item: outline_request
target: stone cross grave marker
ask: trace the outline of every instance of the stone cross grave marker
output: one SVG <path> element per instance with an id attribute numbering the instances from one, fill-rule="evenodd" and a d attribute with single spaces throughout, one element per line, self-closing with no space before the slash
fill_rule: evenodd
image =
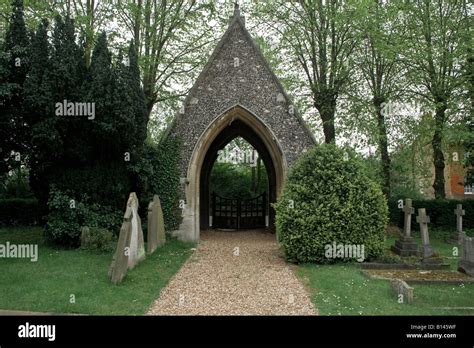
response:
<path id="1" fill-rule="evenodd" d="M 164 225 L 164 220 L 160 201 L 158 195 L 154 195 L 153 201 L 149 203 L 148 208 L 148 231 L 147 252 L 150 254 L 154 252 L 156 248 L 165 244 L 166 240 Z"/>
<path id="2" fill-rule="evenodd" d="M 401 256 L 414 256 L 418 255 L 418 249 L 417 245 L 413 240 L 411 236 L 411 216 L 415 211 L 411 199 L 406 199 L 402 210 L 404 213 L 404 233 L 400 240 L 396 240 L 394 245 L 391 248 L 392 251 Z"/>
<path id="3" fill-rule="evenodd" d="M 428 224 L 430 222 L 430 218 L 426 213 L 426 209 L 424 208 L 419 208 L 418 211 L 418 215 L 416 218 L 417 223 L 419 223 L 420 227 L 420 231 L 422 243 L 422 255 L 424 259 L 430 257 L 434 254 L 429 241 Z"/>
<path id="4" fill-rule="evenodd" d="M 143 232 L 141 226 L 141 221 L 138 212 L 138 198 L 134 192 L 130 194 L 127 204 L 123 222 L 121 228 L 116 250 L 108 273 L 109 277 L 113 283 L 120 283 L 125 276 L 128 269 L 132 269 L 139 262 L 145 258 L 144 242 L 143 237 Z"/>
<path id="5" fill-rule="evenodd" d="M 405 204 L 402 210 L 403 210 L 404 214 L 404 239 L 408 241 L 410 240 L 411 241 L 412 240 L 411 235 L 411 215 L 414 214 L 415 210 L 412 206 L 412 200 L 410 199 L 406 199 Z"/>
<path id="6" fill-rule="evenodd" d="M 457 227 L 457 231 L 458 233 L 462 233 L 462 216 L 466 215 L 465 214 L 465 210 L 462 209 L 462 204 L 457 204 L 457 207 L 454 211 L 455 216 L 456 214 Z"/>
<path id="7" fill-rule="evenodd" d="M 465 214 L 466 216 L 466 211 L 462 208 L 462 204 L 458 204 L 454 210 L 454 215 L 456 215 L 456 225 L 457 237 L 456 239 L 460 242 L 461 242 L 462 236 L 462 218 Z"/>

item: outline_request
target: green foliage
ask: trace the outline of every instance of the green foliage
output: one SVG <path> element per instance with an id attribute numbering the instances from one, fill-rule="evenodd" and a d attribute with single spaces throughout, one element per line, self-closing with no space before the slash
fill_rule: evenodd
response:
<path id="1" fill-rule="evenodd" d="M 114 253 L 79 250 L 59 250 L 43 243 L 41 228 L 0 228 L 0 243 L 3 244 L 7 241 L 17 244 L 32 243 L 38 244 L 39 257 L 37 262 L 7 258 L 0 259 L 1 268 L 0 277 L 0 308 L 8 310 L 18 310 L 38 312 L 73 313 L 100 315 L 143 315 L 148 311 L 151 304 L 192 253 L 193 244 L 179 241 L 175 239 L 168 239 L 166 244 L 147 258 L 137 267 L 131 271 L 119 286 L 112 284 L 105 274 Z M 65 296 L 65 289 L 74 289 L 78 301 L 72 305 Z M 63 302 L 57 298 L 65 298 Z"/>
<path id="2" fill-rule="evenodd" d="M 23 1 L 19 0 L 10 1 L 12 10 L 5 35 L 5 39 L 2 45 L 0 45 L 0 159 L 0 174 L 7 172 L 13 167 L 18 167 L 20 163 L 12 157 L 12 151 L 20 153 L 21 157 L 21 164 L 24 163 L 29 151 L 28 141 L 29 127 L 26 122 L 24 108 L 24 92 L 23 85 L 27 75 L 29 64 L 29 40 L 24 20 L 24 14 Z"/>
<path id="3" fill-rule="evenodd" d="M 28 178 L 29 174 L 27 170 L 21 170 L 17 169 L 11 171 L 11 175 L 7 174 L 0 176 L 0 184 L 1 182 L 0 191 L 0 198 L 32 198 L 33 196 L 29 184 Z"/>
<path id="4" fill-rule="evenodd" d="M 267 174 L 263 163 L 260 168 L 260 182 L 254 184 L 257 169 L 256 167 L 251 167 L 247 164 L 238 164 L 215 162 L 211 172 L 211 192 L 216 192 L 220 197 L 243 199 L 249 199 L 258 195 L 267 190 L 268 184 Z M 258 187 L 253 188 L 255 184 Z M 254 172 L 252 176 L 252 171 Z"/>
<path id="5" fill-rule="evenodd" d="M 115 241 L 114 234 L 106 229 L 100 228 L 92 228 L 84 227 L 81 232 L 81 249 L 88 250 L 95 250 L 103 252 L 109 252 L 114 250 L 115 245 Z"/>
<path id="6" fill-rule="evenodd" d="M 325 245 L 334 243 L 351 244 L 360 244 L 365 246 L 365 258 L 372 258 L 382 254 L 385 230 L 388 219 L 386 201 L 379 187 L 366 176 L 362 163 L 352 151 L 339 148 L 332 145 L 318 145 L 301 157 L 291 170 L 281 196 L 275 205 L 278 239 L 288 260 L 299 262 L 311 262 L 328 263 L 335 260 L 325 258 Z"/>
<path id="7" fill-rule="evenodd" d="M 38 203 L 36 199 L 28 198 L 7 198 L 5 199 L 0 199 L 0 225 L 10 226 L 17 225 L 32 225 L 36 224 L 40 222 L 41 218 L 38 207 Z"/>
<path id="8" fill-rule="evenodd" d="M 420 120 L 416 120 L 406 121 L 403 131 L 405 134 L 403 141 L 391 154 L 391 185 L 392 189 L 391 196 L 397 199 L 402 196 L 413 198 L 422 198 L 423 194 L 429 190 L 433 183 L 433 179 L 431 170 L 432 164 L 433 151 L 429 144 L 433 135 L 434 122 L 433 117 L 429 114 L 424 114 Z"/>
<path id="9" fill-rule="evenodd" d="M 164 217 L 165 229 L 169 231 L 177 229 L 181 221 L 181 211 L 179 207 L 180 172 L 178 167 L 180 151 L 180 141 L 170 136 L 164 139 L 157 145 L 147 144 L 137 165 L 132 168 L 134 172 L 140 179 L 139 185 L 141 193 L 139 195 L 141 211 L 143 214 L 155 194 L 159 196 Z"/>
<path id="10" fill-rule="evenodd" d="M 244 138 L 238 137 L 232 140 L 222 149 L 218 151 L 218 156 L 212 167 L 210 181 L 210 192 L 215 192 L 221 197 L 241 199 L 249 199 L 259 195 L 268 190 L 268 177 L 264 163 L 254 148 Z"/>
<path id="11" fill-rule="evenodd" d="M 48 220 L 45 231 L 45 235 L 48 240 L 56 244 L 59 244 L 68 247 L 77 247 L 79 244 L 79 239 L 81 231 L 81 227 L 85 224 L 85 220 L 86 208 L 83 203 L 72 201 L 72 198 L 66 194 L 58 190 L 52 189 L 50 193 L 50 198 L 48 202 L 48 207 L 50 212 L 48 216 Z M 74 203 L 74 208 L 70 207 Z"/>
<path id="12" fill-rule="evenodd" d="M 472 88 L 471 102 L 472 106 L 470 115 L 467 116 L 467 123 L 466 121 L 469 136 L 467 137 L 465 142 L 466 156 L 464 162 L 464 164 L 467 169 L 465 184 L 470 184 L 468 185 L 474 186 L 474 86 Z M 471 59 L 470 63 L 472 72 L 471 73 L 471 83 L 474 85 L 474 59 Z"/>
<path id="13" fill-rule="evenodd" d="M 420 193 L 420 191 L 407 186 L 403 186 L 399 185 L 401 186 L 395 186 L 395 187 L 391 192 L 391 199 L 395 199 L 397 197 L 409 197 L 415 199 L 422 199 L 424 198 L 423 194 Z"/>
<path id="14" fill-rule="evenodd" d="M 415 217 L 417 214 L 417 209 L 421 208 L 425 208 L 427 214 L 430 218 L 429 229 L 442 229 L 454 231 L 456 230 L 456 217 L 454 214 L 457 204 L 462 204 L 466 213 L 463 217 L 463 229 L 474 229 L 474 200 L 457 200 L 451 199 L 447 200 L 435 199 L 413 199 L 412 205 L 415 207 Z M 403 228 L 404 220 L 404 213 L 398 206 L 398 201 L 395 199 L 390 199 L 388 203 L 390 215 L 390 222 L 393 224 Z M 419 226 L 416 222 L 416 218 L 412 217 L 412 229 L 418 230 Z M 412 198 L 402 196 L 398 199 Z"/>
<path id="15" fill-rule="evenodd" d="M 80 243 L 81 228 L 85 226 L 92 228 L 101 228 L 118 233 L 121 220 L 121 213 L 112 207 L 102 206 L 96 203 L 88 205 L 87 196 L 82 196 L 80 201 L 76 200 L 69 193 L 63 192 L 54 187 L 52 187 L 48 204 L 49 212 L 47 220 L 48 220 L 45 231 L 46 238 L 53 243 L 67 247 L 78 247 Z"/>
<path id="16" fill-rule="evenodd" d="M 64 192 L 71 192 L 75 198 L 85 194 L 90 201 L 105 206 L 112 206 L 116 209 L 122 209 L 129 193 L 137 190 L 138 179 L 134 176 L 133 167 L 140 161 L 143 145 L 146 137 L 147 113 L 144 94 L 140 84 L 140 74 L 133 44 L 129 47 L 128 58 L 129 64 L 125 65 L 120 56 L 118 60 L 113 61 L 105 33 L 100 35 L 94 48 L 90 66 L 86 68 L 83 46 L 76 41 L 74 22 L 69 18 L 56 17 L 51 39 L 48 38 L 48 22 L 43 20 L 33 38 L 31 70 L 25 83 L 27 94 L 26 102 L 32 126 L 31 142 L 34 148 L 32 155 L 30 180 L 32 188 L 42 207 L 46 205 L 49 195 L 50 186 L 53 182 L 58 189 Z M 64 101 L 86 103 L 94 106 L 95 117 L 72 117 L 56 115 L 56 104 Z"/>

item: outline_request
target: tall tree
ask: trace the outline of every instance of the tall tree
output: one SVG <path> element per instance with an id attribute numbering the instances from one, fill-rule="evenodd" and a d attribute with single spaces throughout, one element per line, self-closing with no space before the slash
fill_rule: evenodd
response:
<path id="1" fill-rule="evenodd" d="M 0 51 L 0 123 L 0 155 L 2 159 L 1 172 L 5 172 L 14 164 L 18 169 L 27 156 L 29 147 L 28 142 L 28 135 L 29 129 L 26 123 L 23 104 L 24 96 L 23 86 L 27 73 L 29 64 L 28 60 L 29 54 L 29 39 L 24 19 L 24 9 L 22 0 L 13 0 L 11 3 L 11 14 L 3 44 Z M 5 163 L 3 159 L 9 159 Z M 13 151 L 15 156 L 11 156 Z"/>
<path id="2" fill-rule="evenodd" d="M 443 152 L 443 143 L 445 127 L 448 121 L 449 115 L 456 112 L 456 97 L 462 84 L 462 59 L 465 52 L 463 42 L 465 26 L 463 26 L 463 0 L 418 0 L 410 2 L 403 2 L 401 6 L 404 10 L 405 17 L 405 23 L 408 29 L 406 44 L 402 52 L 407 67 L 413 93 L 419 97 L 434 110 L 434 118 L 435 122 L 431 144 L 433 151 L 433 161 L 435 172 L 433 186 L 436 198 L 442 198 L 446 197 L 444 172 L 445 166 L 445 158 Z"/>
<path id="3" fill-rule="evenodd" d="M 304 73 L 308 87 L 311 92 L 314 107 L 318 110 L 322 123 L 326 143 L 334 142 L 336 137 L 335 118 L 337 103 L 339 97 L 349 82 L 351 70 L 353 66 L 352 55 L 358 41 L 354 18 L 356 14 L 356 8 L 353 1 L 324 0 L 309 0 L 298 2 L 276 1 L 262 4 L 259 11 L 268 18 L 268 24 L 281 35 L 282 41 L 296 58 Z"/>
<path id="4" fill-rule="evenodd" d="M 472 25 L 472 8 L 470 6 L 468 1 L 463 1 L 464 33 L 465 34 L 464 41 L 466 55 L 465 60 L 464 78 L 467 103 L 466 102 L 467 110 L 465 120 L 467 127 L 468 134 L 464 143 L 466 152 L 465 157 L 465 166 L 467 171 L 464 184 L 474 186 L 474 55 L 473 48 Z"/>
<path id="5" fill-rule="evenodd" d="M 69 0 L 71 11 L 73 12 L 77 25 L 84 40 L 84 57 L 86 65 L 89 66 L 91 61 L 91 57 L 92 51 L 97 34 L 97 31 L 104 28 L 113 18 L 113 3 L 108 1 L 98 0 Z"/>
<path id="6" fill-rule="evenodd" d="M 203 65 L 204 50 L 212 40 L 212 29 L 207 24 L 205 13 L 209 13 L 214 7 L 213 2 L 201 2 L 193 0 L 178 0 L 174 1 L 160 0 L 132 0 L 130 1 L 119 1 L 116 7 L 119 16 L 133 38 L 142 73 L 142 82 L 146 99 L 148 117 L 156 103 L 178 98 L 187 94 L 184 90 L 180 92 L 172 91 L 171 85 L 181 85 L 183 81 L 179 79 L 188 76 L 198 67 Z"/>
<path id="7" fill-rule="evenodd" d="M 393 3 L 376 0 L 368 0 L 361 3 L 358 11 L 361 13 L 359 25 L 362 39 L 354 53 L 358 74 L 362 78 L 356 80 L 353 85 L 355 90 L 359 92 L 355 98 L 357 104 L 363 104 L 361 110 L 369 109 L 370 118 L 376 122 L 363 121 L 370 124 L 375 123 L 375 129 L 368 127 L 370 133 L 375 139 L 380 154 L 383 189 L 384 194 L 389 198 L 391 185 L 390 174 L 390 157 L 388 149 L 389 141 L 388 137 L 387 124 L 391 109 L 400 96 L 404 70 L 398 57 L 398 39 L 403 36 L 398 13 L 398 9 Z M 365 105 L 369 99 L 371 105 Z"/>
<path id="8" fill-rule="evenodd" d="M 54 113 L 53 105 L 52 86 L 49 78 L 50 66 L 50 62 L 49 57 L 51 50 L 48 40 L 48 22 L 45 18 L 39 25 L 32 39 L 31 50 L 31 64 L 27 79 L 24 86 L 25 92 L 25 106 L 28 111 L 28 121 L 32 128 L 31 133 L 31 140 L 32 150 L 30 164 L 30 185 L 43 208 L 46 204 L 48 197 L 49 184 L 46 179 L 52 163 L 59 158 L 61 150 L 61 138 L 55 127 L 56 118 L 49 117 Z"/>

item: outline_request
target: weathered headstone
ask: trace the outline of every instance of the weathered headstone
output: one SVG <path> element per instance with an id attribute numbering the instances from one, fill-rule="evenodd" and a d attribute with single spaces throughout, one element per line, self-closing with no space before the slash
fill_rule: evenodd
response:
<path id="1" fill-rule="evenodd" d="M 108 274 L 110 279 L 112 283 L 116 284 L 121 282 L 125 276 L 128 269 L 128 263 L 129 253 L 127 250 L 130 244 L 131 230 L 131 223 L 132 211 L 130 207 L 127 207 L 124 217 L 120 232 L 116 250 L 111 264 L 109 268 Z"/>
<path id="2" fill-rule="evenodd" d="M 91 237 L 91 235 L 89 227 L 85 226 L 81 228 L 81 247 L 83 248 L 87 247 L 90 243 Z"/>
<path id="3" fill-rule="evenodd" d="M 414 296 L 413 287 L 410 287 L 405 281 L 398 279 L 392 279 L 390 282 L 391 287 L 397 296 L 401 296 L 401 299 L 403 303 L 407 303 L 411 304 L 413 301 Z"/>
<path id="4" fill-rule="evenodd" d="M 403 235 L 399 240 L 395 241 L 395 244 L 391 248 L 392 251 L 401 256 L 414 256 L 418 255 L 418 249 L 417 245 L 411 236 L 411 215 L 414 214 L 414 209 L 412 206 L 412 199 L 406 199 L 403 209 L 404 215 L 404 231 Z"/>
<path id="5" fill-rule="evenodd" d="M 418 215 L 416 218 L 417 223 L 419 223 L 420 227 L 420 232 L 422 244 L 422 255 L 424 259 L 433 256 L 434 253 L 431 247 L 429 239 L 428 227 L 428 223 L 430 223 L 430 218 L 427 214 L 426 216 L 426 212 L 425 208 L 422 208 L 418 209 Z"/>
<path id="6" fill-rule="evenodd" d="M 141 220 L 138 214 L 138 198 L 134 192 L 130 194 L 130 196 L 127 205 L 131 207 L 132 212 L 131 225 L 130 250 L 128 263 L 129 269 L 132 269 L 138 262 L 142 261 L 145 257 L 144 239 L 141 224 Z"/>
<path id="7" fill-rule="evenodd" d="M 459 243 L 460 245 L 461 240 L 461 236 L 463 232 L 462 225 L 462 218 L 465 214 L 465 210 L 462 209 L 462 204 L 457 204 L 457 208 L 453 211 L 456 216 L 456 224 L 457 228 L 456 229 L 456 233 L 453 234 L 448 241 L 452 243 Z"/>
<path id="8" fill-rule="evenodd" d="M 126 211 L 124 215 L 124 220 L 122 224 L 116 250 L 108 273 L 110 278 L 113 283 L 118 283 L 122 281 L 128 269 L 132 269 L 139 262 L 145 258 L 145 253 L 143 235 L 140 218 L 138 214 L 138 200 L 135 192 L 131 193 L 127 202 Z"/>
<path id="9" fill-rule="evenodd" d="M 458 266 L 458 271 L 474 276 L 474 237 L 467 237 L 465 233 L 463 232 L 460 237 L 461 246 L 460 244 L 461 249 L 460 260 Z"/>
<path id="10" fill-rule="evenodd" d="M 154 252 L 156 248 L 165 244 L 166 240 L 164 225 L 164 220 L 160 201 L 158 196 L 154 194 L 153 201 L 149 203 L 148 208 L 148 229 L 147 252 L 150 254 Z"/>

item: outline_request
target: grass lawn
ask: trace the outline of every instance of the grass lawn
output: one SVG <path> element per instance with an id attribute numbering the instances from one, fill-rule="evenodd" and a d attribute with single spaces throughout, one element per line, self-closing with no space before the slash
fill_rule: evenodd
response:
<path id="1" fill-rule="evenodd" d="M 168 240 L 165 246 L 149 256 L 133 270 L 128 272 L 121 284 L 114 285 L 108 280 L 107 271 L 112 259 L 112 253 L 102 253 L 79 250 L 64 250 L 52 248 L 43 244 L 41 228 L 25 227 L 21 228 L 0 228 L 0 243 L 38 244 L 38 262 L 32 262 L 28 259 L 11 259 L 0 258 L 0 309 L 64 313 L 76 313 L 106 315 L 137 315 L 144 314 L 152 303 L 159 295 L 160 291 L 180 268 L 191 253 L 192 244 L 178 241 L 174 239 Z M 70 303 L 72 293 L 75 298 L 75 303 Z"/>
<path id="2" fill-rule="evenodd" d="M 458 309 L 439 309 L 435 307 L 474 307 L 474 284 L 408 284 L 414 287 L 414 304 L 401 304 L 397 302 L 397 297 L 392 292 L 388 280 L 381 280 L 369 279 L 361 274 L 359 267 L 355 264 L 317 265 L 313 264 L 298 265 L 298 275 L 302 277 L 310 288 L 312 301 L 319 310 L 321 315 L 474 315 L 474 310 Z M 444 257 L 453 257 L 453 246 L 440 240 L 432 240 L 431 243 L 435 251 Z M 445 262 L 450 263 L 452 270 L 456 270 L 458 259 L 445 259 Z M 395 237 L 387 238 L 386 243 L 387 247 L 393 244 Z M 421 243 L 418 238 L 417 243 Z"/>

